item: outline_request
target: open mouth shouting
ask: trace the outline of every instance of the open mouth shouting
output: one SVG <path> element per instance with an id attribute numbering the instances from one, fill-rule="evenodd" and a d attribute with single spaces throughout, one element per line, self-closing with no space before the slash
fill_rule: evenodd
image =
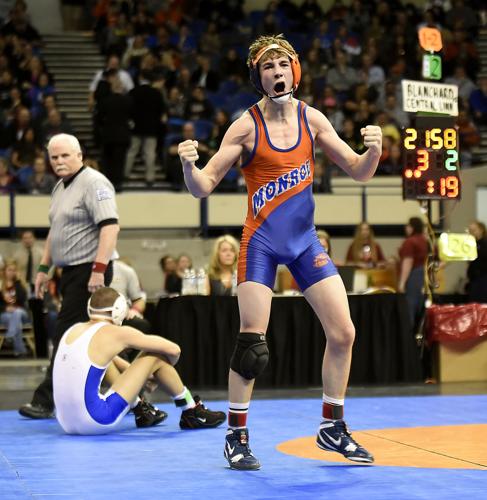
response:
<path id="1" fill-rule="evenodd" d="M 280 94 L 284 92 L 285 90 L 285 83 L 284 81 L 280 81 L 275 84 L 273 89 L 276 94 Z"/>

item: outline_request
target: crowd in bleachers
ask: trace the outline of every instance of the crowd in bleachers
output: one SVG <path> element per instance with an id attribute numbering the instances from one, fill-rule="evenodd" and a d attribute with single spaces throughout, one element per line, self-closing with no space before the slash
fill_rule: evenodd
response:
<path id="1" fill-rule="evenodd" d="M 402 1 L 352 1 L 349 6 L 337 0 L 327 12 L 314 0 L 305 0 L 298 2 L 271 0 L 259 11 L 246 12 L 243 0 L 213 0 L 160 2 L 155 0 L 99 0 L 93 4 L 91 20 L 100 49 L 107 57 L 107 65 L 95 75 L 90 87 L 89 102 L 94 115 L 94 135 L 100 150 L 101 167 L 119 190 L 131 170 L 140 150 L 145 163 L 147 184 L 152 185 L 159 167 L 175 190 L 183 189 L 183 182 L 175 145 L 183 138 L 197 138 L 200 144 L 201 164 L 215 151 L 230 123 L 259 98 L 248 80 L 246 61 L 248 45 L 257 35 L 283 32 L 300 55 L 303 77 L 296 97 L 323 111 L 345 142 L 359 153 L 363 148 L 359 131 L 364 124 L 379 124 L 384 132 L 383 151 L 377 175 L 398 175 L 401 171 L 400 129 L 410 123 L 410 116 L 402 110 L 401 82 L 402 78 L 421 79 L 421 52 L 416 30 L 424 25 L 441 29 L 443 41 L 443 81 L 459 85 L 460 111 L 457 121 L 460 137 L 461 167 L 472 166 L 472 148 L 481 142 L 478 126 L 487 123 L 487 79 L 477 79 L 480 63 L 476 43 L 479 28 L 486 19 L 481 0 L 427 0 L 423 9 Z M 0 163 L 0 190 L 5 190 L 5 178 L 10 176 L 17 189 L 29 191 L 27 181 L 34 173 L 34 161 L 53 133 L 73 130 L 56 105 L 54 80 L 41 60 L 39 35 L 29 23 L 24 1 L 19 0 L 0 32 L 0 95 L 2 139 L 0 153 L 8 161 L 8 173 L 3 175 Z M 319 154 L 315 190 L 324 192 L 330 191 L 330 176 L 340 175 L 340 170 Z M 218 189 L 232 191 L 244 189 L 237 164 Z"/>

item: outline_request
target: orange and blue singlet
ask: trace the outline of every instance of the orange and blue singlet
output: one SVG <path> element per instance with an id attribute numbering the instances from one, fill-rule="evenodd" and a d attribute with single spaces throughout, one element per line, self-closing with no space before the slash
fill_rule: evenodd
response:
<path id="1" fill-rule="evenodd" d="M 272 144 L 263 115 L 257 104 L 248 110 L 254 122 L 255 128 L 255 140 L 253 149 L 248 159 L 242 166 L 242 171 L 246 181 L 248 194 L 248 211 L 242 234 L 238 267 L 238 282 L 252 281 L 263 284 L 273 289 L 278 264 L 286 264 L 302 291 L 324 278 L 337 274 L 336 268 L 319 241 L 314 224 L 314 202 L 312 192 L 314 168 L 314 142 L 306 117 L 306 105 L 298 100 L 297 118 L 298 122 L 298 137 L 295 145 L 287 149 L 278 148 Z"/>

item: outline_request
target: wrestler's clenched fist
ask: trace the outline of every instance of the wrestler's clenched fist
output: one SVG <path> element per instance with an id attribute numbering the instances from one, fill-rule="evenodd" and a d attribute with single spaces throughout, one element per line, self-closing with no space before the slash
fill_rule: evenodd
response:
<path id="1" fill-rule="evenodd" d="M 198 141 L 192 140 L 187 140 L 178 144 L 178 153 L 180 157 L 181 162 L 183 166 L 194 166 L 195 162 L 199 159 L 198 150 L 197 152 L 198 145 Z"/>

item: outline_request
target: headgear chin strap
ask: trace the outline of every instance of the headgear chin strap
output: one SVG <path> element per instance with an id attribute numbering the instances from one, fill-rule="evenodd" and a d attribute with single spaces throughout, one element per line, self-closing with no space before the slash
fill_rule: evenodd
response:
<path id="1" fill-rule="evenodd" d="M 128 307 L 126 299 L 120 293 L 111 307 L 107 307 L 101 308 L 95 308 L 91 306 L 91 296 L 88 302 L 87 308 L 88 316 L 92 319 L 107 320 L 111 320 L 115 325 L 120 326 L 127 315 L 128 311 Z"/>
<path id="2" fill-rule="evenodd" d="M 274 103 L 278 104 L 283 105 L 290 101 L 291 97 L 292 99 L 293 92 L 294 91 L 290 91 L 285 94 L 277 96 L 268 96 Z"/>
<path id="3" fill-rule="evenodd" d="M 264 47 L 259 51 L 251 62 L 249 70 L 250 72 L 250 79 L 255 88 L 261 93 L 268 96 L 262 85 L 259 72 L 258 62 L 267 51 L 275 49 L 285 53 L 289 57 L 293 76 L 293 84 L 291 92 L 295 92 L 299 85 L 301 77 L 301 68 L 297 54 L 293 54 L 277 43 L 273 43 Z"/>

